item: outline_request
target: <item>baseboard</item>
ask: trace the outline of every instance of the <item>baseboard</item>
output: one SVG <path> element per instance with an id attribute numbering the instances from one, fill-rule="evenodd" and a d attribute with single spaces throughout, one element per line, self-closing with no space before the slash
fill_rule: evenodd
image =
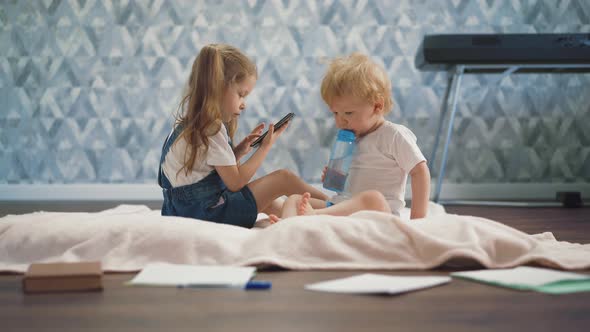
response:
<path id="1" fill-rule="evenodd" d="M 162 200 L 161 189 L 156 185 L 144 184 L 5 184 L 0 184 L 0 201 L 131 201 L 157 201 Z M 457 184 L 450 183 L 442 185 L 441 200 L 555 200 L 556 191 L 576 191 L 581 193 L 583 199 L 590 199 L 590 183 L 498 183 L 476 184 Z M 407 198 L 410 199 L 410 190 L 408 190 Z"/>
<path id="2" fill-rule="evenodd" d="M 7 185 L 0 185 L 0 201 L 120 201 L 147 201 L 162 200 L 162 192 L 160 187 L 156 185 L 146 184 L 29 184 Z"/>
<path id="3" fill-rule="evenodd" d="M 561 191 L 574 192 L 580 192 L 583 199 L 590 199 L 590 183 L 502 183 L 462 184 L 456 184 L 450 183 L 448 184 L 443 184 L 440 196 L 440 201 L 449 200 L 499 200 L 554 201 L 556 198 L 556 193 Z"/>

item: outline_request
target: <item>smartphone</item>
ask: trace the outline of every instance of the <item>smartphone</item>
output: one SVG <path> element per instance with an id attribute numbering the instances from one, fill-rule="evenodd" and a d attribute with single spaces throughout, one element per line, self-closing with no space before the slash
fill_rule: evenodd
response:
<path id="1" fill-rule="evenodd" d="M 295 115 L 294 113 L 289 113 L 285 116 L 275 124 L 274 128 L 275 132 L 292 119 Z M 266 136 L 268 132 L 267 130 L 264 134 L 263 134 L 258 138 L 249 146 L 254 147 L 255 147 L 259 145 Z"/>

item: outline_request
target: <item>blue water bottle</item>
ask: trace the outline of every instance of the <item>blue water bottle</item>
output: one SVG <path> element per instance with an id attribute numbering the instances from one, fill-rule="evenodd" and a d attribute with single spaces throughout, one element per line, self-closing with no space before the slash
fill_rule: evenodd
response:
<path id="1" fill-rule="evenodd" d="M 347 130 L 338 130 L 337 138 L 332 148 L 329 163 L 325 174 L 323 186 L 326 189 L 341 193 L 345 190 L 346 182 L 356 145 L 354 132 Z"/>

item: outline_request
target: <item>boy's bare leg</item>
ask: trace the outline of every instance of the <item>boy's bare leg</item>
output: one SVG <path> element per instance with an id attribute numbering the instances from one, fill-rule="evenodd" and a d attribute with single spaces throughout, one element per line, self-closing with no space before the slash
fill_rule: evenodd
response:
<path id="1" fill-rule="evenodd" d="M 310 201 L 310 194 L 308 193 L 304 193 L 299 201 L 297 205 L 297 215 L 311 215 L 316 214 L 314 209 Z"/>
<path id="2" fill-rule="evenodd" d="M 297 216 L 298 206 L 299 203 L 302 198 L 302 195 L 294 194 L 296 195 L 293 195 L 289 196 L 283 205 L 282 214 L 282 218 L 286 218 L 294 216 Z"/>
<path id="3" fill-rule="evenodd" d="M 279 217 L 283 216 L 282 215 L 282 208 L 285 200 L 281 196 L 273 201 L 262 212 L 268 215 L 275 215 Z"/>
<path id="4" fill-rule="evenodd" d="M 326 208 L 314 210 L 315 214 L 324 214 L 336 216 L 347 216 L 355 212 L 363 210 L 370 210 L 391 213 L 391 208 L 389 204 L 382 194 L 375 190 L 369 190 L 360 193 L 347 200 L 340 202 L 339 203 Z M 305 208 L 309 210 L 309 207 Z"/>
<path id="5" fill-rule="evenodd" d="M 308 192 L 301 195 L 293 195 L 289 196 L 283 205 L 282 218 L 287 218 L 292 216 L 318 214 L 338 216 L 347 216 L 355 212 L 363 210 L 370 210 L 391 213 L 391 209 L 388 203 L 380 192 L 373 190 L 360 193 L 354 196 L 350 199 L 331 206 L 326 208 L 314 209 L 311 196 Z M 273 223 L 281 220 L 275 214 L 270 218 Z"/>
<path id="6" fill-rule="evenodd" d="M 312 198 L 309 199 L 309 201 L 311 205 L 314 209 L 321 209 L 327 207 L 327 200 L 324 200 L 312 197 Z"/>
<path id="7" fill-rule="evenodd" d="M 304 215 L 317 214 L 339 216 L 347 216 L 355 212 L 363 210 L 370 210 L 391 213 L 391 209 L 388 203 L 380 192 L 373 190 L 369 190 L 353 196 L 352 198 L 326 208 L 314 209 L 310 201 L 310 197 L 307 192 L 302 195 L 290 196 L 283 207 L 283 218 L 293 216 L 294 210 L 297 215 Z M 297 203 L 287 206 L 287 203 L 291 197 L 295 197 L 293 199 Z"/>
<path id="8" fill-rule="evenodd" d="M 265 210 L 275 199 L 284 195 L 289 196 L 295 194 L 301 194 L 308 191 L 314 199 L 327 200 L 328 196 L 318 189 L 306 183 L 300 178 L 291 172 L 283 169 L 271 173 L 267 175 L 249 183 L 248 186 L 255 198 L 259 212 Z"/>
<path id="9" fill-rule="evenodd" d="M 270 214 L 269 217 L 271 223 L 275 223 L 279 221 L 283 218 L 286 218 L 299 215 L 298 212 L 299 209 L 304 196 L 307 195 L 306 203 L 310 200 L 309 196 L 310 194 L 306 192 L 303 195 L 295 194 L 288 197 L 283 204 L 281 213 L 280 217 L 275 214 Z"/>

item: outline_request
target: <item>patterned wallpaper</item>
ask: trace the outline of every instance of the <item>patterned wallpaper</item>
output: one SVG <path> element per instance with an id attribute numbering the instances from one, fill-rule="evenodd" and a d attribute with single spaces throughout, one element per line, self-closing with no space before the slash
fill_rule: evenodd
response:
<path id="1" fill-rule="evenodd" d="M 289 168 L 310 181 L 319 181 L 320 171 L 327 160 L 335 128 L 318 92 L 326 65 L 324 59 L 357 51 L 365 52 L 384 65 L 391 77 L 396 107 L 388 119 L 408 126 L 415 132 L 425 156 L 430 156 L 446 82 L 445 73 L 416 71 L 413 57 L 424 33 L 590 32 L 590 0 L 505 0 L 295 1 L 273 0 L 248 1 L 104 0 L 0 0 L 0 184 L 109 183 L 155 183 L 161 145 L 171 126 L 174 111 L 194 58 L 205 43 L 224 42 L 237 46 L 256 61 L 261 76 L 241 120 L 238 138 L 244 135 L 260 121 L 279 118 L 288 112 L 296 112 L 296 119 L 265 162 L 258 175 L 280 168 Z M 553 75 L 533 74 L 511 76 L 498 83 L 498 75 L 467 75 L 464 79 L 446 176 L 448 182 L 469 183 L 590 182 L 590 74 Z"/>

